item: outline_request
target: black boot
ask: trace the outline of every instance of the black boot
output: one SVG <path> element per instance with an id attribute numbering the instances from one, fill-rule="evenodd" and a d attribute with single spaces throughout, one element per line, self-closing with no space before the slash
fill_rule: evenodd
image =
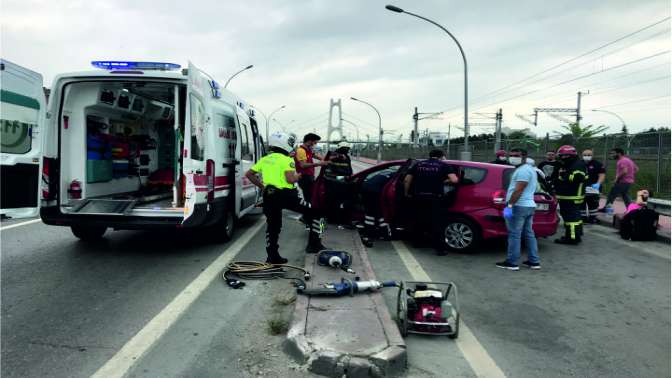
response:
<path id="1" fill-rule="evenodd" d="M 318 233 L 314 232 L 311 231 L 309 237 L 308 245 L 306 246 L 305 251 L 307 253 L 317 253 L 323 250 L 329 249 L 321 243 L 321 240 Z"/>
<path id="2" fill-rule="evenodd" d="M 267 256 L 266 263 L 275 264 L 285 264 L 289 261 L 287 259 L 282 257 L 277 250 L 273 251 L 269 250 L 267 250 Z"/>

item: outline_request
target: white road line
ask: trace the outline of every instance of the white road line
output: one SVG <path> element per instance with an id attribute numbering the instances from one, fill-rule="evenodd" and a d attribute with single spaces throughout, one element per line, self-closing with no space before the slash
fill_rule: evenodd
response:
<path id="1" fill-rule="evenodd" d="M 634 244 L 639 242 L 626 241 L 620 238 L 620 236 L 615 233 L 616 237 L 603 234 L 592 230 L 587 230 L 584 226 L 584 232 L 592 236 L 596 236 L 603 239 L 611 241 L 630 248 L 643 253 L 662 258 L 667 260 L 671 260 L 669 249 L 665 252 L 645 249 L 643 244 Z M 659 243 L 654 241 L 649 243 Z"/>
<path id="2" fill-rule="evenodd" d="M 4 227 L 0 227 L 0 231 L 4 231 L 10 229 L 26 225 L 40 222 L 43 220 L 39 219 L 35 219 L 33 220 L 27 221 L 19 223 L 9 225 Z"/>
<path id="3" fill-rule="evenodd" d="M 143 355 L 149 351 L 152 347 L 181 316 L 220 273 L 228 264 L 258 232 L 264 222 L 261 218 L 254 224 L 230 246 L 212 263 L 184 289 L 160 312 L 137 333 L 109 360 L 91 377 L 99 378 L 123 377 Z"/>
<path id="4" fill-rule="evenodd" d="M 505 377 L 505 375 L 495 362 L 476 338 L 464 321 L 461 318 L 460 331 L 459 337 L 455 340 L 458 347 L 476 375 L 479 377 Z M 427 273 L 421 266 L 403 242 L 393 241 L 393 246 L 411 274 L 414 280 L 421 281 L 433 281 Z"/>

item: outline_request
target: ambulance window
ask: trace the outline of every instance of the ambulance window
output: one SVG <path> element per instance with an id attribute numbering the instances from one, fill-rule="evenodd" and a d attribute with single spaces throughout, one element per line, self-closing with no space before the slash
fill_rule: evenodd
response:
<path id="1" fill-rule="evenodd" d="M 195 160 L 203 160 L 204 156 L 204 147 L 205 145 L 204 141 L 205 115 L 204 107 L 202 101 L 192 94 L 190 98 L 191 126 L 190 130 L 191 132 L 191 158 Z"/>
<path id="2" fill-rule="evenodd" d="M 34 99 L 3 90 L 0 109 L 0 113 L 3 117 L 0 121 L 1 140 L 1 153 L 24 154 L 30 151 L 32 146 L 32 133 L 37 124 L 38 119 L 39 103 Z"/>
<path id="3" fill-rule="evenodd" d="M 254 153 L 252 148 L 251 141 L 253 138 L 250 127 L 248 124 L 241 123 L 241 127 L 242 131 L 241 136 L 242 141 L 241 150 L 242 160 L 254 161 Z"/>

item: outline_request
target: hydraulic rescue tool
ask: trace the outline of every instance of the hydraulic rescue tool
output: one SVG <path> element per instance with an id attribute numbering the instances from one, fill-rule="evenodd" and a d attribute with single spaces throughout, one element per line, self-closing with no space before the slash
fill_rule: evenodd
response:
<path id="1" fill-rule="evenodd" d="M 451 338 L 457 338 L 459 333 L 459 325 L 460 319 L 457 286 L 451 282 L 430 282 L 402 281 L 398 286 L 397 320 L 401 334 L 405 337 L 410 333 L 433 335 L 445 335 Z"/>
<path id="2" fill-rule="evenodd" d="M 352 264 L 353 258 L 351 254 L 347 252 L 343 251 L 331 250 L 323 250 L 318 253 L 317 257 L 319 265 L 324 266 L 330 266 L 345 271 L 345 272 L 354 274 L 355 273 L 350 267 Z"/>
<path id="3" fill-rule="evenodd" d="M 320 285 L 323 287 L 306 289 L 297 288 L 298 293 L 311 296 L 352 296 L 357 293 L 363 293 L 369 291 L 377 291 L 385 287 L 395 287 L 399 284 L 395 281 L 386 281 L 382 282 L 374 280 L 360 281 L 359 282 L 358 277 L 353 281 L 342 277 L 340 282 L 326 283 Z"/>

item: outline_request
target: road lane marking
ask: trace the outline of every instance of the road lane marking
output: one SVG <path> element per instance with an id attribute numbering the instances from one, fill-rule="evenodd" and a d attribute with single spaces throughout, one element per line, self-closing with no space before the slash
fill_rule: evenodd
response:
<path id="1" fill-rule="evenodd" d="M 92 375 L 91 377 L 100 378 L 123 377 L 152 347 L 181 316 L 211 283 L 215 279 L 219 277 L 222 271 L 229 263 L 257 233 L 265 222 L 259 219 L 200 274 L 151 320 L 122 347 L 117 353 Z"/>
<path id="2" fill-rule="evenodd" d="M 668 260 L 672 260 L 668 249 L 668 253 L 645 249 L 642 244 L 632 244 L 638 242 L 627 241 L 620 238 L 620 235 L 614 233 L 615 237 L 607 235 L 591 230 L 589 230 L 584 227 L 584 233 L 617 243 L 619 244 L 653 256 L 659 257 Z M 653 243 L 659 243 L 654 241 Z"/>
<path id="3" fill-rule="evenodd" d="M 14 228 L 39 222 L 43 221 L 42 220 L 38 218 L 39 219 L 36 219 L 19 223 L 15 224 L 7 225 L 9 226 L 0 227 L 0 231 L 3 231 Z"/>
<path id="4" fill-rule="evenodd" d="M 459 337 L 455 340 L 458 347 L 476 375 L 479 377 L 505 377 L 505 375 L 478 340 L 465 323 L 463 319 L 460 319 L 460 332 Z M 403 242 L 393 241 L 392 244 L 395 249 L 413 278 L 418 281 L 433 281 L 415 258 L 407 247 Z"/>

